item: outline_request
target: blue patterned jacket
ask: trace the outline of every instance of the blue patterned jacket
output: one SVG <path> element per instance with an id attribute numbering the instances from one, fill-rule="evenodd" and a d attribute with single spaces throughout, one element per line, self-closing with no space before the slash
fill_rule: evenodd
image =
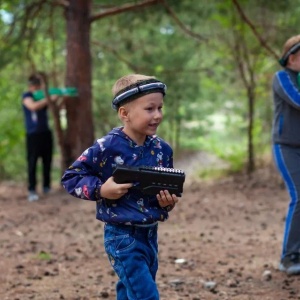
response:
<path id="1" fill-rule="evenodd" d="M 125 224 L 129 225 L 138 224 L 150 224 L 159 221 L 165 221 L 168 217 L 168 212 L 166 208 L 161 208 L 155 196 L 144 195 L 138 190 L 129 189 L 128 193 L 117 200 L 109 200 L 105 199 L 100 196 L 100 189 L 103 183 L 111 176 L 116 164 L 122 164 L 132 166 L 155 166 L 173 168 L 173 152 L 170 146 L 164 141 L 156 136 L 148 136 L 143 146 L 139 146 L 122 131 L 122 126 L 114 129 L 105 136 L 97 140 L 91 147 L 84 151 L 80 157 L 65 171 L 61 181 L 63 186 L 71 196 L 83 199 L 96 201 L 96 218 L 104 222 L 118 224 Z"/>

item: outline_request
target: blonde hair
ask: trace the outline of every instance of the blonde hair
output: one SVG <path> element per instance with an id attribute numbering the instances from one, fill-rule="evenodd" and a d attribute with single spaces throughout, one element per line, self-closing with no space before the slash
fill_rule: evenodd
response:
<path id="1" fill-rule="evenodd" d="M 112 93 L 114 97 L 122 90 L 129 86 L 139 82 L 140 81 L 142 81 L 150 79 L 155 79 L 155 77 L 154 76 L 150 76 L 139 74 L 130 74 L 122 77 L 116 81 L 112 88 Z"/>
<path id="2" fill-rule="evenodd" d="M 295 45 L 300 42 L 300 35 L 295 35 L 297 36 L 294 36 L 288 39 L 285 43 L 282 50 L 282 57 L 284 57 L 291 48 Z"/>

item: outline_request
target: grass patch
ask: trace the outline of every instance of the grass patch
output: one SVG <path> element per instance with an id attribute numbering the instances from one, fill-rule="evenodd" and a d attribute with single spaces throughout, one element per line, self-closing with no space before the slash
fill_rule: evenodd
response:
<path id="1" fill-rule="evenodd" d="M 232 171 L 226 168 L 222 169 L 210 168 L 206 168 L 201 170 L 198 172 L 198 177 L 203 180 L 214 180 L 221 179 L 226 177 L 232 173 Z"/>
<path id="2" fill-rule="evenodd" d="M 50 253 L 48 253 L 44 251 L 40 251 L 37 255 L 36 258 L 40 260 L 51 260 L 51 256 Z"/>

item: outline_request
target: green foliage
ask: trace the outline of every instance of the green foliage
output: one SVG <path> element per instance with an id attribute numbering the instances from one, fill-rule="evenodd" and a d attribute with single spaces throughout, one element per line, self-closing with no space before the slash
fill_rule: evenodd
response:
<path id="1" fill-rule="evenodd" d="M 246 87 L 238 67 L 238 57 L 242 61 L 246 79 L 249 84 L 251 77 L 249 71 L 254 70 L 254 84 L 255 102 L 253 136 L 255 155 L 260 156 L 269 151 L 272 116 L 271 83 L 272 75 L 278 67 L 276 60 L 264 49 L 251 29 L 241 18 L 231 0 L 219 1 L 215 0 L 207 2 L 184 0 L 180 1 L 166 0 L 176 18 L 168 13 L 165 7 L 159 4 L 107 17 L 93 22 L 91 30 L 91 51 L 93 62 L 93 113 L 96 136 L 101 136 L 120 123 L 115 112 L 111 108 L 112 95 L 111 88 L 116 79 L 128 73 L 140 73 L 153 75 L 166 83 L 168 87 L 164 110 L 165 118 L 158 133 L 173 145 L 177 151 L 188 149 L 208 151 L 229 162 L 231 170 L 242 169 L 247 161 L 248 96 Z M 0 93 L 0 154 L 2 158 L 0 165 L 0 179 L 25 180 L 25 137 L 21 101 L 21 92 L 26 89 L 25 82 L 32 69 L 32 65 L 50 74 L 50 86 L 64 86 L 65 70 L 65 22 L 61 8 L 45 0 L 37 12 L 31 15 L 25 25 L 24 18 L 24 5 L 37 5 L 36 0 L 28 1 L 2 1 L 0 8 L 0 62 L 1 70 Z M 298 32 L 299 0 L 291 1 L 246 1 L 240 0 L 239 3 L 246 15 L 261 36 L 276 53 L 280 53 L 283 42 L 292 34 Z M 92 5 L 92 13 L 119 5 L 124 5 L 128 1 L 116 0 L 93 0 Z M 16 21 L 13 27 L 4 14 Z M 55 155 L 59 155 L 57 147 Z M 238 53 L 237 46 L 241 47 Z"/>
<path id="2" fill-rule="evenodd" d="M 2 158 L 0 162 L 0 180 L 5 178 L 8 179 L 18 179 L 25 177 L 21 175 L 24 168 L 25 159 L 24 144 L 24 133 L 23 118 L 21 108 L 21 92 L 20 87 L 16 82 L 13 86 L 11 80 L 14 67 L 11 65 L 2 70 L 1 74 L 0 89 L 1 96 L 0 101 L 0 155 Z"/>
<path id="3" fill-rule="evenodd" d="M 232 132 L 224 131 L 226 127 L 224 121 L 224 128 L 220 128 L 216 130 L 212 130 L 208 132 L 204 135 L 199 136 L 193 140 L 189 140 L 189 144 L 187 146 L 192 149 L 196 149 L 200 147 L 202 150 L 215 155 L 220 159 L 225 162 L 229 163 L 229 169 L 234 172 L 243 169 L 246 162 L 247 154 L 247 148 L 246 139 L 244 135 L 237 135 L 237 133 L 241 131 L 242 128 L 236 128 Z"/>
<path id="4" fill-rule="evenodd" d="M 220 179 L 226 177 L 231 174 L 232 171 L 228 171 L 230 170 L 223 168 L 217 169 L 219 168 L 213 168 L 209 167 L 211 168 L 206 168 L 199 171 L 197 174 L 198 177 L 203 180 L 207 180 L 207 181 Z"/>

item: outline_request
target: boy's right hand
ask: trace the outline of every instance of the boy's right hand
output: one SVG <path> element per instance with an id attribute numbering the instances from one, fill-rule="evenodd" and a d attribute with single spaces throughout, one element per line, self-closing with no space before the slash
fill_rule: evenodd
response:
<path id="1" fill-rule="evenodd" d="M 128 192 L 128 189 L 132 187 L 134 185 L 131 183 L 117 184 L 113 179 L 113 177 L 110 177 L 101 187 L 100 193 L 103 198 L 115 200 L 120 198 Z"/>

